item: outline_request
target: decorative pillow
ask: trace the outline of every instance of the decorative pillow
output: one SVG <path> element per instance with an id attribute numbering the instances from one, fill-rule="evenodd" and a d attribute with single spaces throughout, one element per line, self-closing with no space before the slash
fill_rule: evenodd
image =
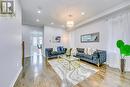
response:
<path id="1" fill-rule="evenodd" d="M 53 51 L 57 51 L 57 50 L 56 46 L 54 49 L 53 47 Z"/>
<path id="2" fill-rule="evenodd" d="M 91 55 L 91 48 L 88 48 L 88 52 L 87 50 L 88 55 Z"/>
<path id="3" fill-rule="evenodd" d="M 71 52 L 72 55 L 76 55 L 77 51 L 76 48 L 73 48 Z"/>
<path id="4" fill-rule="evenodd" d="M 92 53 L 93 55 L 95 51 L 98 51 L 96 49 L 92 49 Z"/>
<path id="5" fill-rule="evenodd" d="M 88 54 L 91 55 L 96 51 L 96 49 L 88 48 Z"/>
<path id="6" fill-rule="evenodd" d="M 85 54 L 88 54 L 88 48 L 85 48 L 84 51 Z"/>
<path id="7" fill-rule="evenodd" d="M 61 47 L 57 47 L 57 51 L 60 52 L 61 51 Z"/>
<path id="8" fill-rule="evenodd" d="M 64 51 L 64 48 L 65 47 L 61 46 L 61 51 Z"/>
<path id="9" fill-rule="evenodd" d="M 71 48 L 67 48 L 66 55 L 71 55 Z"/>

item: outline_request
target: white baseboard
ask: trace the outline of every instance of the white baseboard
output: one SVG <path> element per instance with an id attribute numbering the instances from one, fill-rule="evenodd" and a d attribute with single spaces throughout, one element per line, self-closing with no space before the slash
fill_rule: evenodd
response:
<path id="1" fill-rule="evenodd" d="M 18 71 L 15 78 L 14 79 L 11 84 L 10 87 L 13 87 L 16 81 L 19 76 L 19 74 L 20 74 L 22 70 L 22 65 L 21 67 Z"/>

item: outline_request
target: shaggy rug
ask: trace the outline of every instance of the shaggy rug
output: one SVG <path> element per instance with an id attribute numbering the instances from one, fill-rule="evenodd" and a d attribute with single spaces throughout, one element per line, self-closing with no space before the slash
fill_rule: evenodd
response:
<path id="1" fill-rule="evenodd" d="M 80 62 L 80 67 L 77 68 L 73 68 L 75 67 L 71 65 L 68 66 L 68 64 L 66 60 L 58 62 L 58 60 L 56 59 L 52 60 L 49 60 L 49 63 L 57 74 L 58 74 L 62 81 L 62 87 L 71 87 L 75 85 L 89 77 L 97 72 L 98 70 L 88 65 L 81 63 Z M 69 67 L 72 69 L 68 69 L 65 67 Z"/>

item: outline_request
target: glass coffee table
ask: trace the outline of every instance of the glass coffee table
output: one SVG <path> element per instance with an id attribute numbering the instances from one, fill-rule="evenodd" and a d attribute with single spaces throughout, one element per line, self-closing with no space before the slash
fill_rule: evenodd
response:
<path id="1" fill-rule="evenodd" d="M 75 69 L 80 67 L 80 58 L 79 58 L 72 56 L 68 56 L 68 57 L 65 55 L 59 55 L 58 58 L 58 62 L 62 62 L 61 61 L 66 63 L 68 63 L 63 65 L 69 70 Z"/>

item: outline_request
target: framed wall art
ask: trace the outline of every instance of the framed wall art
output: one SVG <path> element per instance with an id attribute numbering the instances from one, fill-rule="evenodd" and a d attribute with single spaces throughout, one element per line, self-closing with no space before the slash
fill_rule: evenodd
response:
<path id="1" fill-rule="evenodd" d="M 53 36 L 52 40 L 54 44 L 55 43 L 60 43 L 61 41 L 61 36 Z"/>
<path id="2" fill-rule="evenodd" d="M 94 42 L 99 42 L 99 32 L 95 33 L 87 34 L 81 35 L 80 39 L 82 44 L 83 43 Z"/>

